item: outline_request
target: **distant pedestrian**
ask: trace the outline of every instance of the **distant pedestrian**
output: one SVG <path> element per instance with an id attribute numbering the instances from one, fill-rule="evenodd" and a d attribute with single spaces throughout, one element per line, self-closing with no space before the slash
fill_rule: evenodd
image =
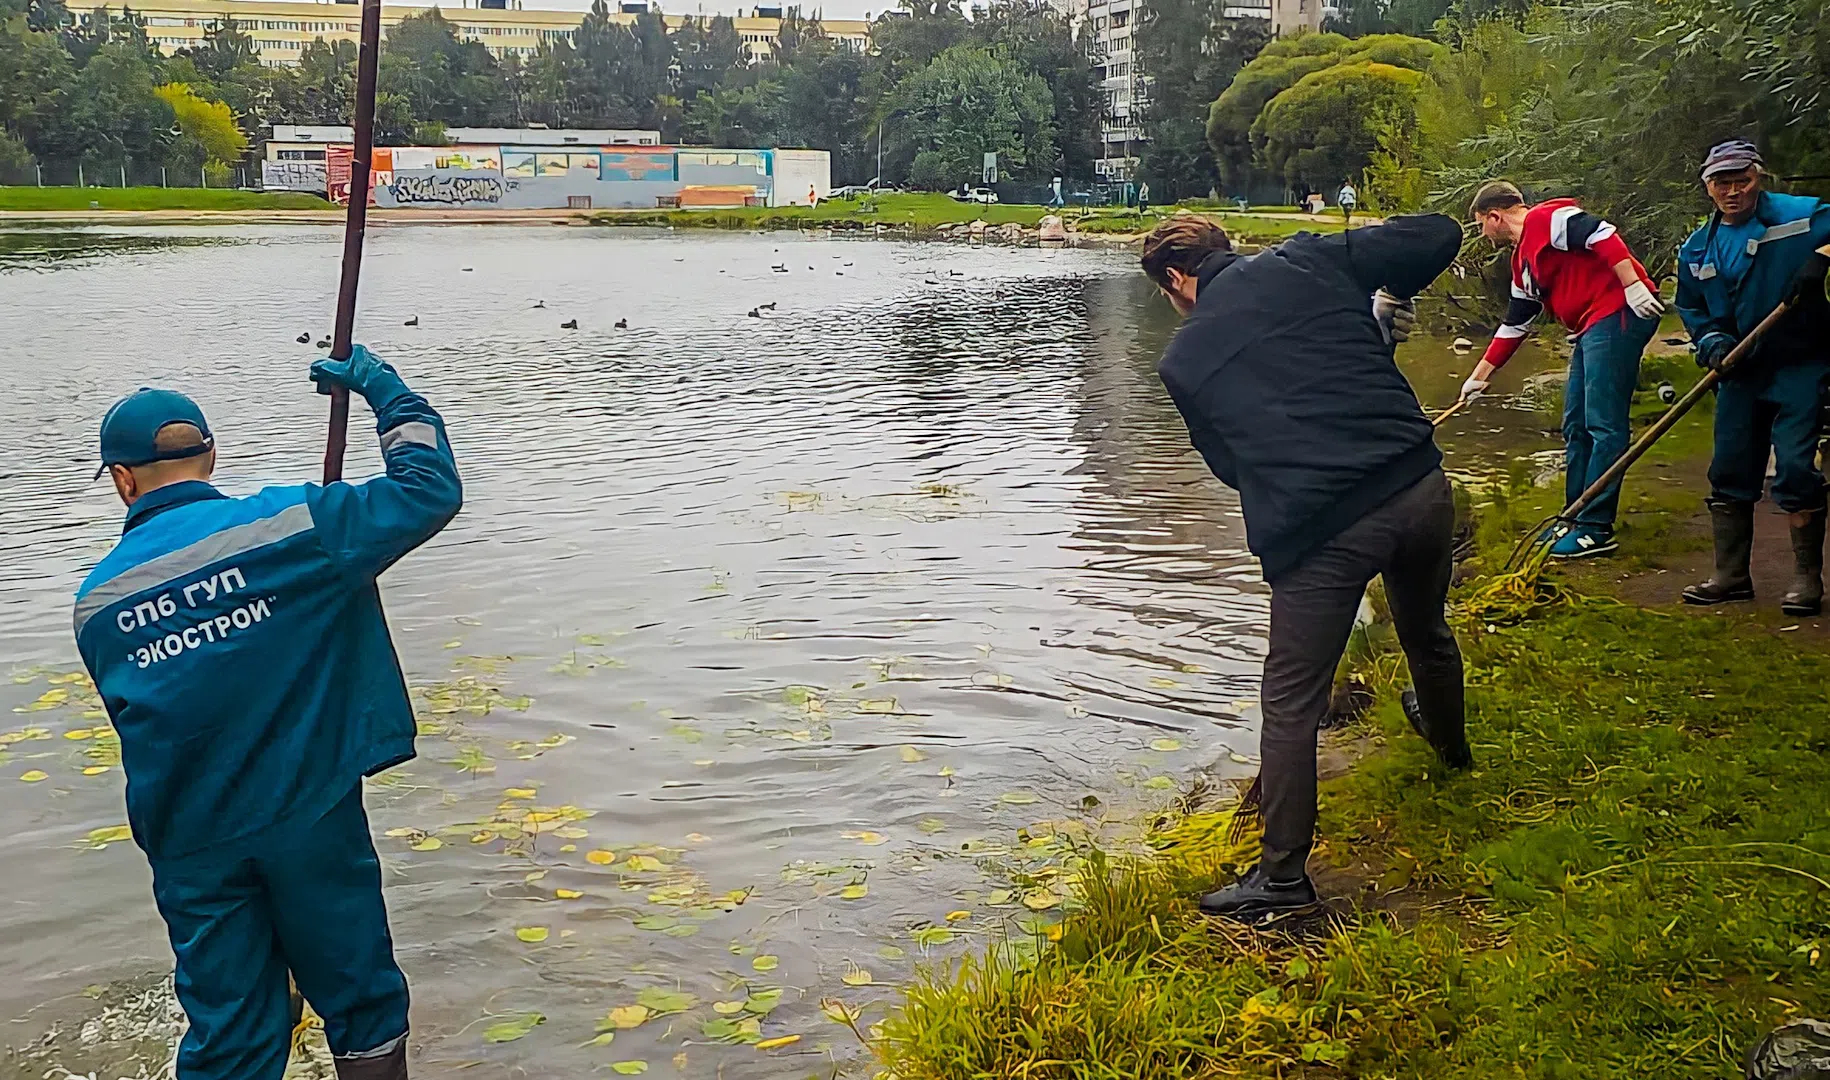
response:
<path id="1" fill-rule="evenodd" d="M 808 205 L 812 208 L 817 208 L 819 198 L 816 187 L 810 186 L 808 197 Z"/>
<path id="2" fill-rule="evenodd" d="M 1342 183 L 1337 199 L 1345 221 L 1350 221 L 1352 213 L 1357 207 L 1357 192 L 1350 179 Z"/>
<path id="3" fill-rule="evenodd" d="M 1147 182 L 1142 182 L 1139 187 L 1138 196 L 1138 208 L 1140 215 L 1147 212 L 1149 208 L 1149 188 Z"/>
<path id="4" fill-rule="evenodd" d="M 1749 567 L 1755 503 L 1762 497 L 1770 446 L 1776 466 L 1770 496 L 1788 516 L 1795 569 L 1793 584 L 1780 603 L 1786 614 L 1812 616 L 1821 610 L 1826 506 L 1824 478 L 1814 460 L 1830 363 L 1830 305 L 1823 295 L 1827 258 L 1815 250 L 1830 241 L 1830 206 L 1816 198 L 1764 192 L 1762 160 L 1754 144 L 1735 139 L 1712 148 L 1701 170 L 1702 182 L 1716 209 L 1709 219 L 1679 249 L 1676 308 L 1692 338 L 1699 365 L 1715 370 L 1743 336 L 1788 297 L 1798 305 L 1717 383 L 1709 505 L 1714 543 L 1716 572 L 1709 580 L 1683 589 L 1685 603 L 1706 605 L 1754 599 Z"/>
<path id="5" fill-rule="evenodd" d="M 1566 505 L 1573 502 L 1620 458 L 1629 444 L 1629 410 L 1643 351 L 1656 331 L 1663 308 L 1652 280 L 1610 223 L 1585 211 L 1567 197 L 1529 206 L 1517 186 L 1499 179 L 1479 188 L 1469 211 L 1489 241 L 1511 245 L 1511 300 L 1501 326 L 1462 389 L 1463 399 L 1486 390 L 1494 373 L 1518 350 L 1532 323 L 1546 307 L 1576 337 L 1565 388 L 1563 430 L 1566 442 Z M 1561 527 L 1550 549 L 1551 556 L 1570 559 L 1610 554 L 1619 548 L 1613 534 L 1621 487 L 1618 482 L 1578 513 L 1575 523 Z"/>

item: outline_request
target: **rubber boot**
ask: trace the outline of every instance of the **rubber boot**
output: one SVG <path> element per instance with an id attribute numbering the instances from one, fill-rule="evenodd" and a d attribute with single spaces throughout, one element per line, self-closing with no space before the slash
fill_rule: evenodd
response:
<path id="1" fill-rule="evenodd" d="M 1705 582 L 1685 587 L 1681 597 L 1686 604 L 1703 605 L 1750 601 L 1755 598 L 1749 568 L 1753 531 L 1753 503 L 1711 499 L 1706 502 L 1710 511 L 1714 544 L 1715 574 Z"/>
<path id="2" fill-rule="evenodd" d="M 1795 561 L 1795 576 L 1791 589 L 1782 597 L 1781 608 L 1786 615 L 1814 616 L 1820 613 L 1823 594 L 1822 579 L 1826 513 L 1821 509 L 1810 514 L 1803 526 L 1793 524 L 1790 528 L 1790 539 Z"/>
<path id="3" fill-rule="evenodd" d="M 374 1056 L 333 1058 L 337 1080 L 408 1080 L 406 1039 L 402 1037 L 387 1053 Z"/>

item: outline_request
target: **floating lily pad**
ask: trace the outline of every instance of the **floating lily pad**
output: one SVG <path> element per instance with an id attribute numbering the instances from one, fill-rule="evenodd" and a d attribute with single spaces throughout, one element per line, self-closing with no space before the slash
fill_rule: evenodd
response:
<path id="1" fill-rule="evenodd" d="M 489 1026 L 483 1030 L 482 1037 L 486 1042 L 495 1043 L 513 1042 L 527 1035 L 536 1027 L 545 1022 L 545 1016 L 537 1013 L 530 1013 Z"/>
<path id="2" fill-rule="evenodd" d="M 549 936 L 549 928 L 541 926 L 519 927 L 515 932 L 517 938 L 526 943 L 534 944 L 546 941 Z"/>
<path id="3" fill-rule="evenodd" d="M 751 962 L 753 969 L 759 972 L 766 972 L 776 969 L 779 965 L 779 957 L 764 953 L 753 958 Z"/>

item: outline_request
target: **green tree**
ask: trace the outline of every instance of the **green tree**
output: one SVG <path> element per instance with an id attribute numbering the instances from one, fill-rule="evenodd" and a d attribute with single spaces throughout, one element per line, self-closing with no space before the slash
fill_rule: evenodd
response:
<path id="1" fill-rule="evenodd" d="M 153 68 L 129 43 L 117 42 L 104 45 L 74 77 L 52 130 L 45 135 L 42 157 L 100 165 L 125 165 L 161 161 L 174 119 L 171 108 L 156 95 Z"/>
<path id="2" fill-rule="evenodd" d="M 259 66 L 258 52 L 251 37 L 242 30 L 239 23 L 231 17 L 214 21 L 206 28 L 203 43 L 194 49 L 186 50 L 182 55 L 188 56 L 201 74 L 210 79 L 217 79 L 239 67 Z"/>
<path id="3" fill-rule="evenodd" d="M 1252 129 L 1254 141 L 1259 144 L 1265 164 L 1290 187 L 1329 191 L 1347 178 L 1358 180 L 1375 153 L 1383 147 L 1389 151 L 1414 143 L 1417 122 L 1416 103 L 1425 79 L 1421 72 L 1388 64 L 1366 61 L 1332 66 L 1306 76 L 1272 100 Z"/>
<path id="4" fill-rule="evenodd" d="M 171 109 L 180 134 L 168 147 L 166 158 L 168 162 L 194 168 L 226 169 L 241 160 L 248 149 L 249 142 L 226 103 L 203 99 L 190 86 L 180 83 L 168 83 L 155 88 L 154 94 Z"/>
<path id="5" fill-rule="evenodd" d="M 11 132 L 0 129 L 0 184 L 24 185 L 36 182 L 36 159 L 24 142 Z"/>
<path id="6" fill-rule="evenodd" d="M 689 103 L 702 93 L 713 91 L 725 83 L 744 62 L 744 45 L 732 19 L 727 16 L 717 16 L 710 19 L 689 18 L 674 35 L 674 48 L 678 70 L 677 96 Z"/>
<path id="7" fill-rule="evenodd" d="M 971 22 L 975 34 L 986 46 L 1000 50 L 1021 68 L 1034 72 L 1048 87 L 1053 104 L 1059 156 L 1054 164 L 1031 163 L 1038 175 L 1046 168 L 1050 173 L 1079 178 L 1091 177 L 1099 149 L 1099 133 L 1103 112 L 1103 97 L 1085 41 L 1077 39 L 1069 20 L 1053 5 L 1042 0 L 995 0 Z"/>
<path id="8" fill-rule="evenodd" d="M 1149 0 L 1139 10 L 1133 40 L 1139 66 L 1151 73 L 1148 94 L 1140 116 L 1145 142 L 1140 153 L 1140 169 L 1158 198 L 1165 201 L 1205 195 L 1220 182 L 1204 123 L 1207 108 L 1271 39 L 1262 21 L 1224 18 L 1224 0 Z"/>
<path id="9" fill-rule="evenodd" d="M 507 85 L 495 59 L 481 42 L 459 40 L 452 24 L 435 8 L 403 18 L 390 30 L 383 49 L 378 88 L 401 98 L 410 114 L 422 121 L 436 121 L 443 124 L 484 125 L 507 121 L 505 104 Z"/>
<path id="10" fill-rule="evenodd" d="M 827 149 L 833 155 L 832 168 L 835 180 L 842 183 L 868 180 L 874 173 L 870 103 L 865 90 L 866 72 L 865 57 L 823 36 L 802 43 L 795 62 L 771 79 L 767 96 L 773 116 L 771 134 L 778 145 Z"/>
<path id="11" fill-rule="evenodd" d="M 318 39 L 306 45 L 301 53 L 300 63 L 293 73 L 298 93 L 297 115 L 299 122 L 313 124 L 351 124 L 354 99 L 355 73 L 359 50 L 356 43 L 347 41 L 328 42 Z"/>
<path id="12" fill-rule="evenodd" d="M 906 119 L 897 129 L 899 138 L 917 154 L 926 150 L 941 155 L 940 168 L 949 185 L 979 177 L 983 153 L 997 152 L 1001 169 L 1014 177 L 1030 176 L 1051 169 L 1057 157 L 1052 99 L 1042 78 L 1021 68 L 1000 52 L 964 44 L 944 51 L 924 68 L 896 84 L 888 103 Z"/>

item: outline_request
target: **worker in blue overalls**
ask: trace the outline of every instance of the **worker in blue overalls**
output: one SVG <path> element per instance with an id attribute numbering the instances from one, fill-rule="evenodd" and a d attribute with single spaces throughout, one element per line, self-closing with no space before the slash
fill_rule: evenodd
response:
<path id="1" fill-rule="evenodd" d="M 377 591 L 376 576 L 445 527 L 461 506 L 461 484 L 441 418 L 390 366 L 358 345 L 348 360 L 319 360 L 309 372 L 322 392 L 339 385 L 364 397 L 376 413 L 386 474 L 364 483 L 270 487 L 237 499 L 210 485 L 216 454 L 211 428 L 192 399 L 171 390 L 143 389 L 119 401 L 101 421 L 101 457 L 127 510 L 122 539 L 81 584 L 73 612 L 78 647 L 120 737 L 132 834 L 152 864 L 154 897 L 175 953 L 175 988 L 190 1023 L 177 1056 L 177 1080 L 281 1080 L 291 1047 L 288 973 L 319 1015 L 341 1080 L 405 1079 L 408 985 L 393 956 L 377 861 L 362 801 L 362 778 L 414 757 L 415 722 Z"/>
<path id="2" fill-rule="evenodd" d="M 1826 506 L 1825 483 L 1815 459 L 1826 380 L 1830 372 L 1830 303 L 1825 302 L 1824 281 L 1830 258 L 1817 250 L 1830 241 L 1830 206 L 1816 199 L 1763 191 L 1763 161 L 1753 143 L 1734 139 L 1711 148 L 1700 174 L 1716 210 L 1679 248 L 1676 308 L 1691 336 L 1699 365 L 1716 370 L 1738 342 L 1783 301 L 1792 298 L 1795 305 L 1717 384 L 1709 502 L 1714 542 L 1715 575 L 1682 591 L 1685 603 L 1708 605 L 1754 599 L 1749 567 L 1754 505 L 1762 497 L 1770 445 L 1777 466 L 1770 496 L 1788 519 L 1796 574 L 1780 605 L 1788 615 L 1817 615 L 1821 609 Z"/>

